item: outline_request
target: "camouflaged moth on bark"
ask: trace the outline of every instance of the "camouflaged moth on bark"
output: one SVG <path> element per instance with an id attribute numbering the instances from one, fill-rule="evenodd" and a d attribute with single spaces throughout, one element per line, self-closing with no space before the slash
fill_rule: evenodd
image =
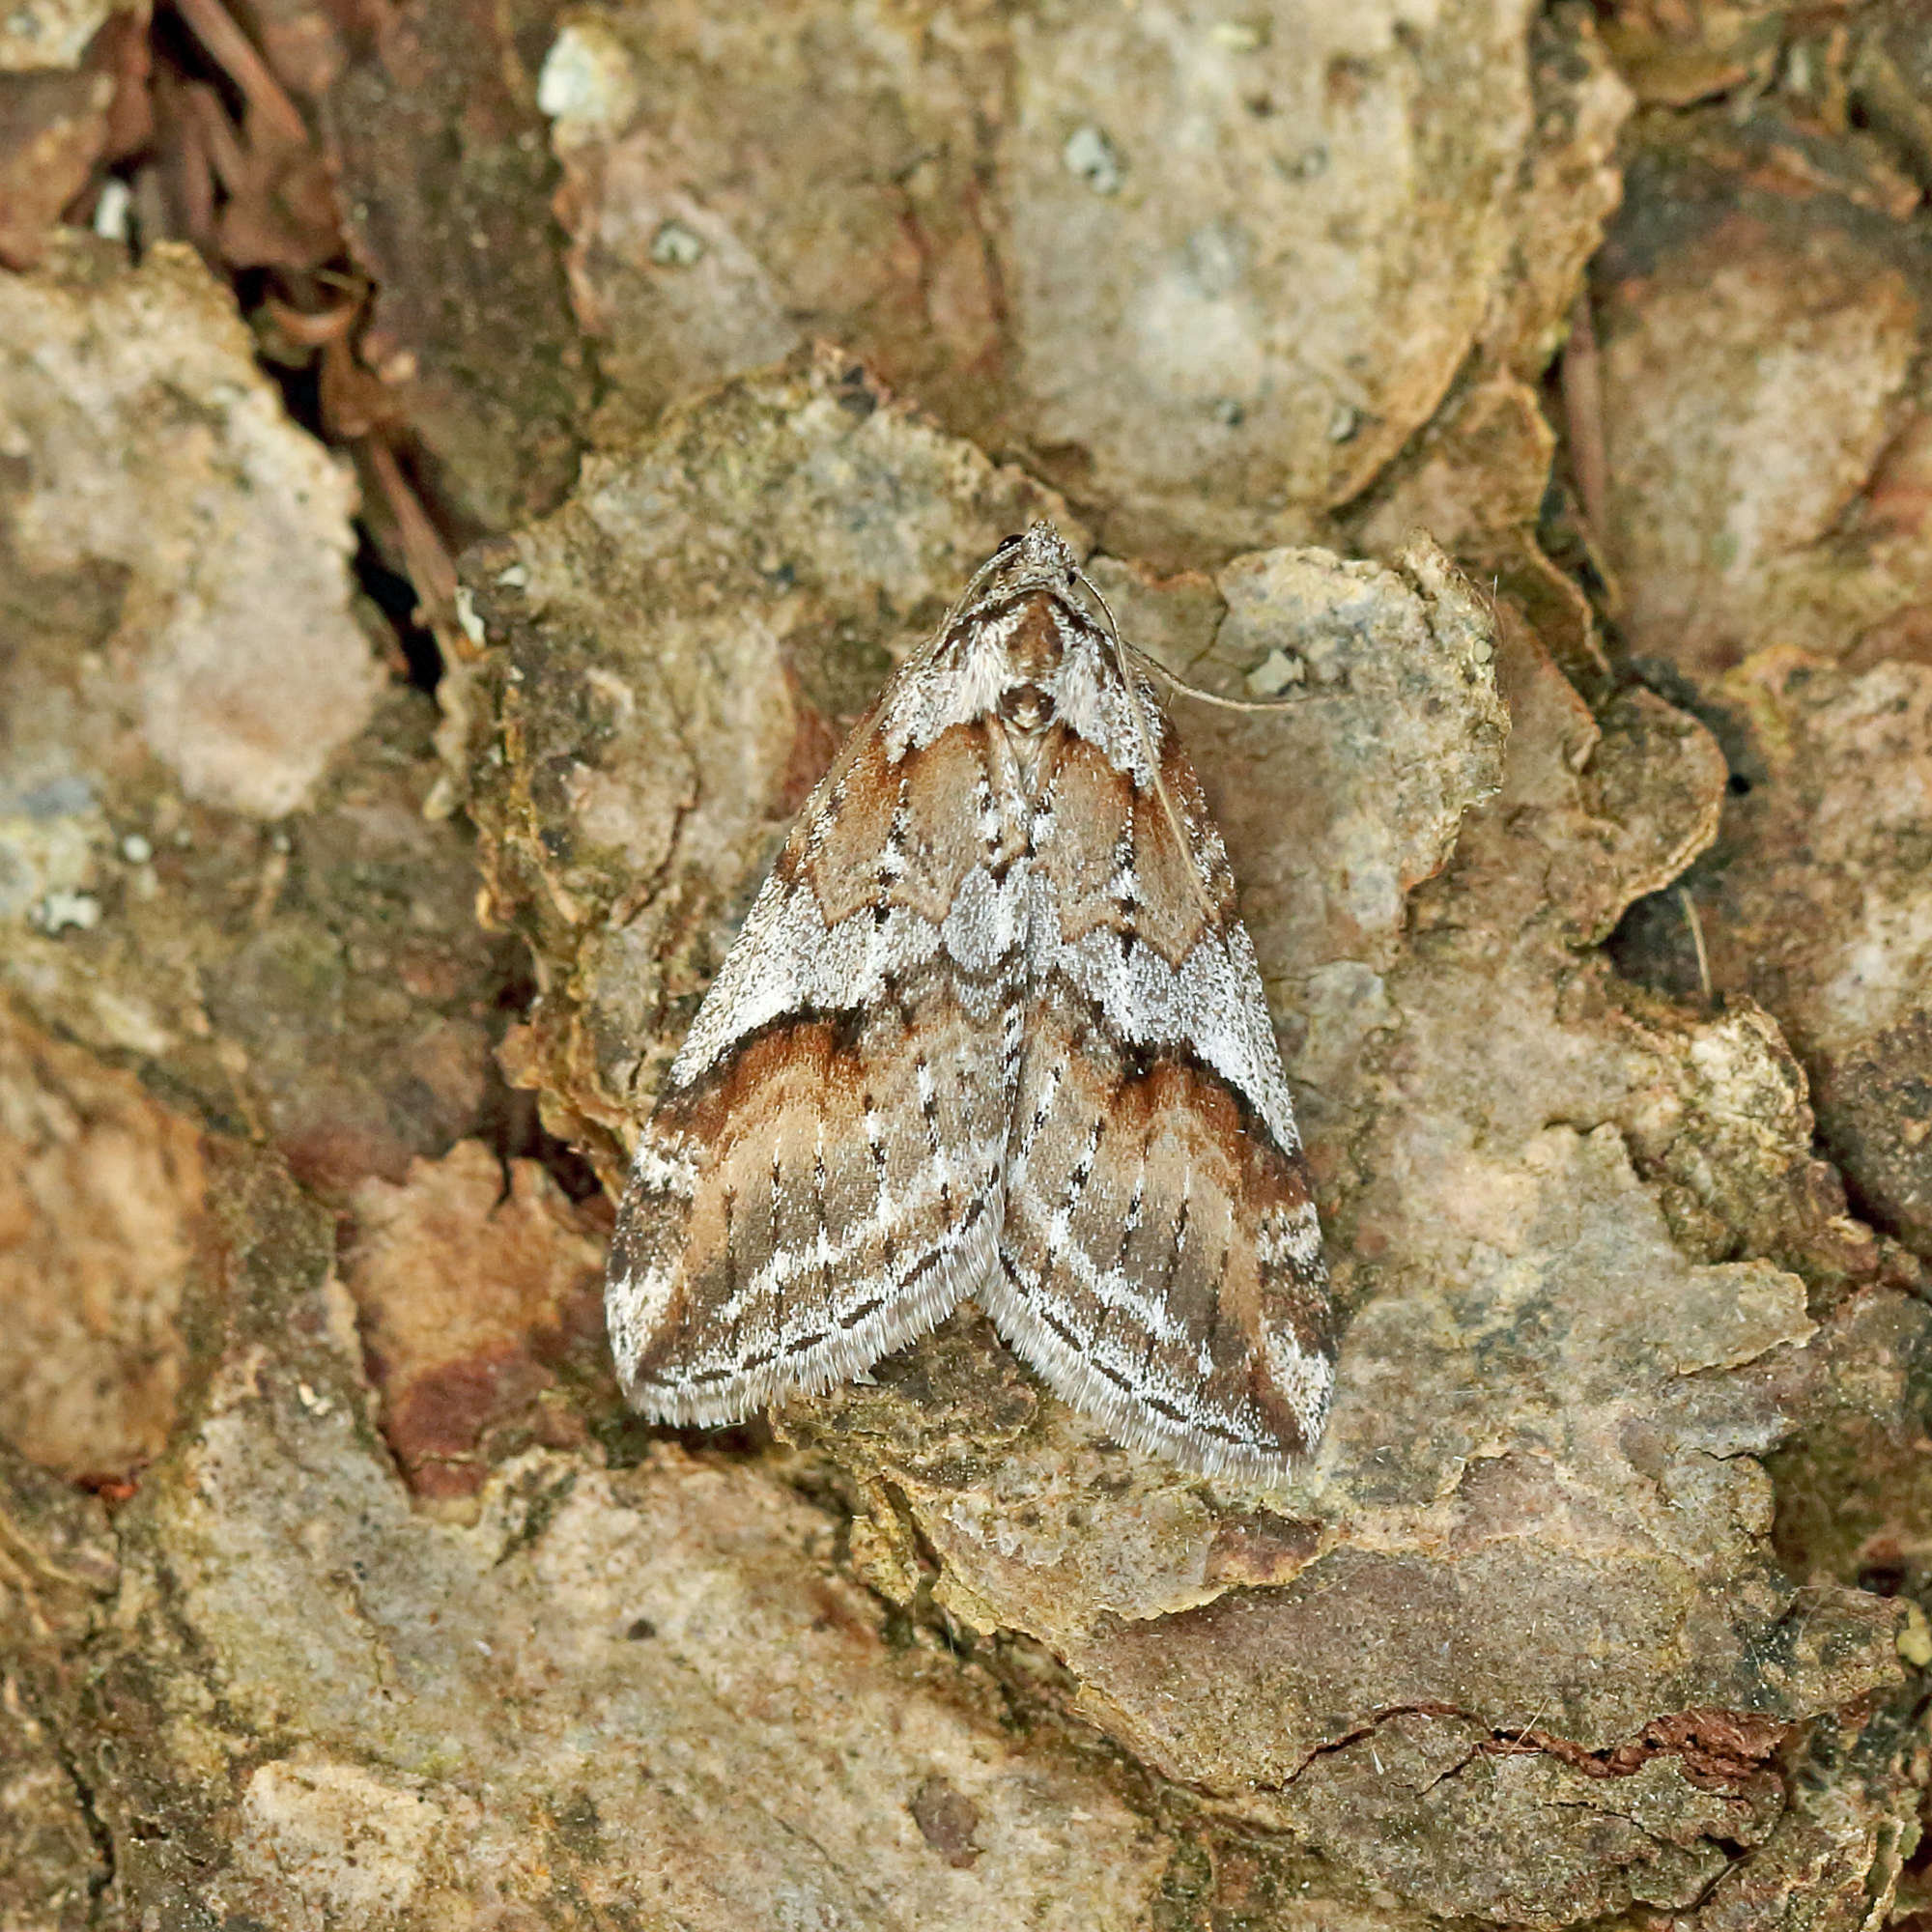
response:
<path id="1" fill-rule="evenodd" d="M 1318 1442 L 1334 1378 L 1330 1310 L 1319 1225 L 1288 1090 L 1224 848 L 1174 730 L 1112 628 L 1088 613 L 1077 562 L 1049 524 L 1003 543 L 935 637 L 897 671 L 804 808 L 673 1064 L 641 1137 L 612 1246 L 607 1313 L 627 1396 L 654 1420 L 708 1426 L 738 1420 L 788 1393 L 824 1391 L 924 1333 L 969 1297 L 1053 1389 L 1122 1440 L 1201 1469 L 1278 1481 Z"/>

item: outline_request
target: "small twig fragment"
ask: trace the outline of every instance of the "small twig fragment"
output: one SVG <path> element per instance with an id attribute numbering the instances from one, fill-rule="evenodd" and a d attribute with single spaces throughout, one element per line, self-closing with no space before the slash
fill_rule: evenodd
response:
<path id="1" fill-rule="evenodd" d="M 1716 1004 L 1715 992 L 1700 917 L 1693 899 L 1686 887 L 1678 885 L 1677 895 L 1692 939 L 1702 996 L 1707 1009 L 1714 1009 Z"/>
<path id="2" fill-rule="evenodd" d="M 273 131 L 294 146 L 308 146 L 310 138 L 305 121 L 255 47 L 219 0 L 176 0 L 177 11 L 216 64 L 226 72 L 255 112 L 262 115 Z"/>

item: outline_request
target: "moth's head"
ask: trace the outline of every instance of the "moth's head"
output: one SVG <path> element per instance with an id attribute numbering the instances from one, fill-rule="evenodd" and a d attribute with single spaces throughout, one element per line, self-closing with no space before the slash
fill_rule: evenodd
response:
<path id="1" fill-rule="evenodd" d="M 1023 533 L 1007 537 L 995 551 L 983 572 L 997 594 L 1004 596 L 1031 587 L 1045 587 L 1064 593 L 1071 590 L 1079 576 L 1078 560 L 1050 521 L 1037 520 Z"/>
<path id="2" fill-rule="evenodd" d="M 977 571 L 934 643 L 937 648 L 972 648 L 976 640 L 989 643 L 1007 659 L 1009 668 L 1023 681 L 1042 674 L 1060 662 L 1069 626 L 1094 628 L 1079 592 L 1086 580 L 1075 555 L 1049 521 L 1037 520 L 1023 533 L 1007 537 Z M 981 624 L 997 615 L 1001 624 L 996 634 L 981 631 Z"/>

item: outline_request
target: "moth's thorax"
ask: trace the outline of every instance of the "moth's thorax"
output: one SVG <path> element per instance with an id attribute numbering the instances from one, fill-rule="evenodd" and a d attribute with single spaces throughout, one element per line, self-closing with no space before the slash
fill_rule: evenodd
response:
<path id="1" fill-rule="evenodd" d="M 1090 619 L 1055 588 L 1031 583 L 1016 590 L 983 599 L 960 615 L 948 640 L 948 649 L 969 686 L 984 694 L 987 708 L 1016 740 L 1038 740 L 1060 718 L 1065 702 L 1065 675 L 1070 660 L 1094 648 L 1097 636 Z"/>
<path id="2" fill-rule="evenodd" d="M 1048 590 L 1033 590 L 1014 601 L 1004 649 L 1013 678 L 1037 683 L 1049 678 L 1058 669 L 1065 654 L 1069 622 L 1075 618 L 1063 599 Z"/>
<path id="3" fill-rule="evenodd" d="M 1009 730 L 1026 738 L 1038 738 L 1054 721 L 1056 711 L 1055 681 L 1065 653 L 1064 607 L 1049 591 L 1036 590 L 1015 601 L 1009 615 L 1010 629 L 1004 643 L 1006 681 L 998 705 L 999 715 Z"/>

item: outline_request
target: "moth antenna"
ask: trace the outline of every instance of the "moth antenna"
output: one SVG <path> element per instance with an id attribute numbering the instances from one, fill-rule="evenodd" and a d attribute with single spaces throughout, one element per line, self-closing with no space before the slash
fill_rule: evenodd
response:
<path id="1" fill-rule="evenodd" d="M 981 584 L 1008 561 L 1023 540 L 1017 535 L 1003 541 L 976 571 L 948 610 L 937 630 L 916 656 L 924 657 L 934 654 L 954 624 L 971 605 Z"/>
<path id="2" fill-rule="evenodd" d="M 1247 714 L 1268 713 L 1295 708 L 1305 700 L 1301 695 L 1244 699 L 1222 694 L 1193 683 L 1148 654 L 1136 652 L 1147 669 L 1160 678 L 1177 694 L 1215 707 Z"/>
<path id="3" fill-rule="evenodd" d="M 1193 845 L 1162 776 L 1157 750 L 1150 735 L 1141 694 L 1137 687 L 1129 652 L 1107 600 L 1089 576 L 1075 565 L 1073 574 L 1098 606 L 1113 645 L 1127 698 L 1127 706 L 1141 753 L 1148 765 L 1155 794 L 1183 853 L 1192 855 Z M 1204 909 L 1212 917 L 1216 909 L 1209 900 L 1197 865 L 1183 867 Z"/>

